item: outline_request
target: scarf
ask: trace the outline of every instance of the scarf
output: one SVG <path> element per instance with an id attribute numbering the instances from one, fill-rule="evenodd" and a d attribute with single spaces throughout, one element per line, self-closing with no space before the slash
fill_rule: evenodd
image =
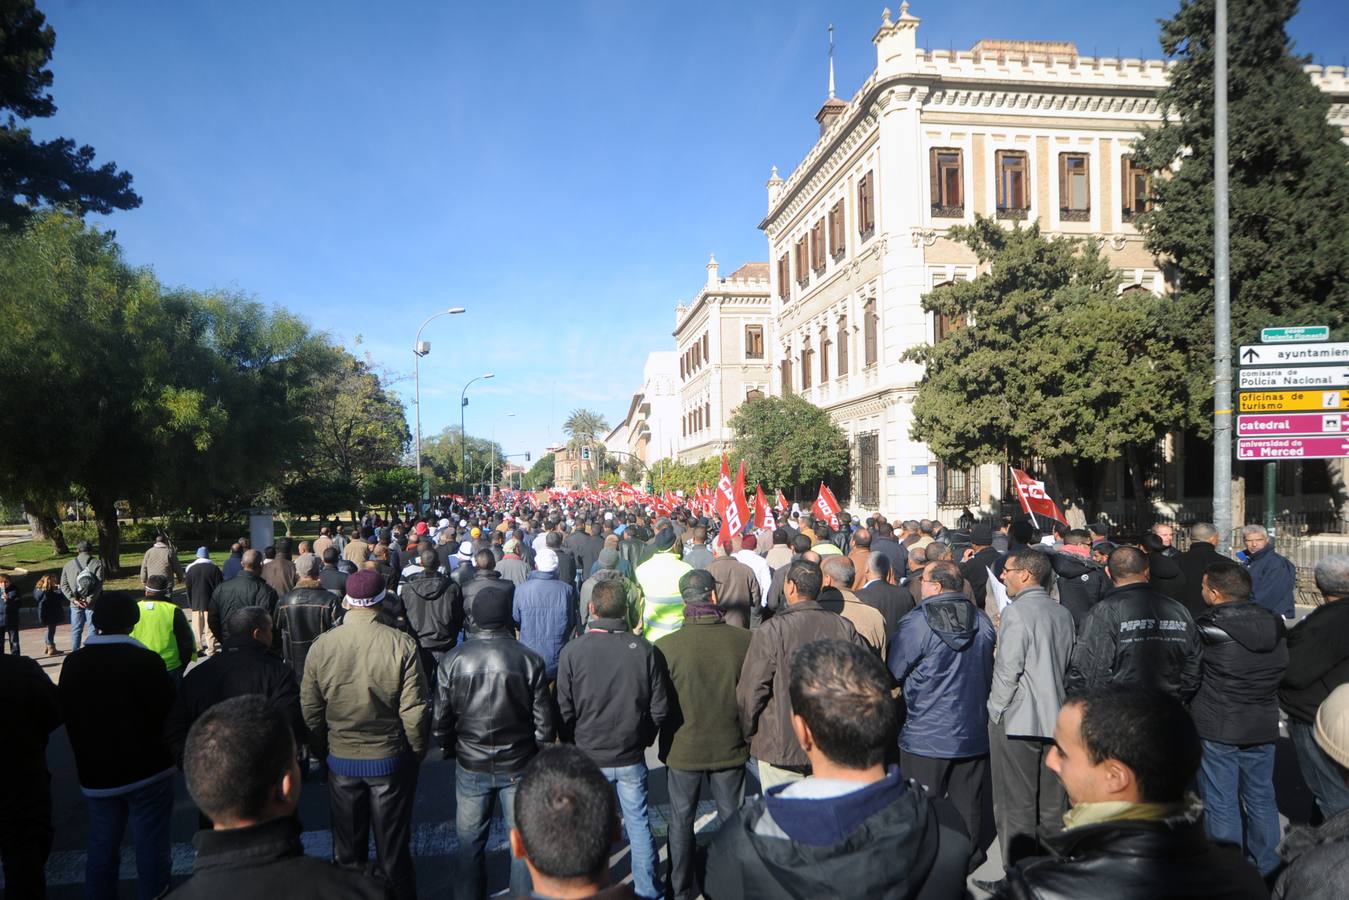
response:
<path id="1" fill-rule="evenodd" d="M 714 616 L 718 622 L 724 620 L 724 613 L 719 607 L 713 604 L 704 602 L 688 602 L 686 601 L 684 605 L 684 619 L 703 617 L 710 617 Z"/>
<path id="2" fill-rule="evenodd" d="M 1114 821 L 1136 820 L 1161 821 L 1186 813 L 1186 802 L 1164 803 L 1133 803 L 1122 801 L 1105 801 L 1076 804 L 1063 818 L 1065 828 L 1070 829 Z"/>

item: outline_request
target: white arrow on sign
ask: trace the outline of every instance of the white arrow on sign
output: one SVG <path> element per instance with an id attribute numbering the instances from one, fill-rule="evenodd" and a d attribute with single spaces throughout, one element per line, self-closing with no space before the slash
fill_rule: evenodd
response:
<path id="1" fill-rule="evenodd" d="M 1242 368 L 1239 375 L 1239 388 L 1243 390 L 1301 388 L 1330 388 L 1349 387 L 1349 366 L 1310 366 L 1306 367 Z"/>
<path id="2" fill-rule="evenodd" d="M 1349 342 L 1300 343 L 1241 345 L 1238 357 L 1240 365 L 1281 365 L 1349 363 Z"/>

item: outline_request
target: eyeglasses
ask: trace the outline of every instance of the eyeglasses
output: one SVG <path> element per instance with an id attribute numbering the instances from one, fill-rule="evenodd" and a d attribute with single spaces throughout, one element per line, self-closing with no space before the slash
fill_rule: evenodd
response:
<path id="1" fill-rule="evenodd" d="M 1004 576 L 1011 573 L 1027 571 L 1019 568 L 1013 568 L 1009 566 L 1004 568 L 1003 573 Z"/>

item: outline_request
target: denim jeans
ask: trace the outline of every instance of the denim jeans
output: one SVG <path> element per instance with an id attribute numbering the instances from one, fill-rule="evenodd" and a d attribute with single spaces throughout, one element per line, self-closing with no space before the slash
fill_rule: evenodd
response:
<path id="1" fill-rule="evenodd" d="M 456 764 L 455 784 L 456 788 L 457 876 L 454 893 L 456 900 L 483 900 L 486 896 L 486 845 L 493 816 L 494 803 L 501 807 L 508 832 L 514 825 L 514 798 L 522 773 L 510 774 L 472 772 Z M 524 860 L 511 858 L 510 890 L 513 897 L 529 896 L 531 889 L 531 881 Z"/>
<path id="2" fill-rule="evenodd" d="M 1293 742 L 1304 782 L 1315 797 L 1323 818 L 1328 820 L 1349 807 L 1349 790 L 1334 764 L 1316 742 L 1314 736 L 1314 725 L 1289 718 L 1288 724 L 1289 732 Z"/>
<path id="3" fill-rule="evenodd" d="M 138 880 L 138 897 L 147 900 L 157 897 L 169 886 L 171 871 L 170 840 L 170 820 L 174 802 L 174 778 L 165 777 L 133 791 L 110 797 L 85 797 L 89 823 L 86 871 L 86 899 L 91 900 L 114 900 L 118 895 L 118 888 L 122 838 L 129 819 L 133 840 Z"/>
<path id="4" fill-rule="evenodd" d="M 1203 740 L 1201 765 L 1197 781 L 1204 807 L 1207 832 L 1213 840 L 1243 847 L 1247 856 L 1266 877 L 1281 864 L 1277 849 L 1282 835 L 1274 788 L 1275 747 L 1273 743 L 1239 746 Z M 1243 811 L 1245 823 L 1243 840 Z"/>
<path id="5" fill-rule="evenodd" d="M 713 771 L 691 771 L 667 768 L 667 783 L 670 803 L 668 841 L 671 886 L 674 900 L 691 900 L 700 893 L 695 870 L 696 839 L 694 829 L 698 803 L 702 792 L 702 784 L 705 776 L 716 805 L 721 827 L 740 808 L 744 795 L 746 766 L 738 766 L 732 769 Z"/>
<path id="6" fill-rule="evenodd" d="M 621 767 L 601 767 L 601 771 L 609 782 L 615 785 L 630 849 L 634 891 L 640 898 L 659 898 L 664 896 L 663 888 L 658 887 L 657 856 L 648 819 L 648 771 L 644 761 Z"/>
<path id="7" fill-rule="evenodd" d="M 95 634 L 92 622 L 92 608 L 81 608 L 72 604 L 70 610 L 72 637 L 72 652 L 79 650 L 83 642 Z"/>

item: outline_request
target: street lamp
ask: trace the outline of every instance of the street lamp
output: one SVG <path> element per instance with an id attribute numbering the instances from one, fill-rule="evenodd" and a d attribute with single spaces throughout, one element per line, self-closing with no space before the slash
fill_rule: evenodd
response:
<path id="1" fill-rule="evenodd" d="M 464 408 L 468 403 L 466 395 L 467 388 L 477 381 L 494 378 L 494 373 L 488 373 L 470 380 L 461 391 L 461 493 L 466 499 L 467 493 L 466 447 L 466 434 L 464 420 Z"/>
<path id="2" fill-rule="evenodd" d="M 416 408 L 416 439 L 415 450 L 419 483 L 418 492 L 418 511 L 420 515 L 423 511 L 423 496 L 425 492 L 422 479 L 419 378 L 419 360 L 430 351 L 430 342 L 421 341 L 422 330 L 432 321 L 443 316 L 461 314 L 467 311 L 462 307 L 453 307 L 428 317 L 418 329 L 414 341 L 414 369 L 415 391 L 414 404 Z"/>

